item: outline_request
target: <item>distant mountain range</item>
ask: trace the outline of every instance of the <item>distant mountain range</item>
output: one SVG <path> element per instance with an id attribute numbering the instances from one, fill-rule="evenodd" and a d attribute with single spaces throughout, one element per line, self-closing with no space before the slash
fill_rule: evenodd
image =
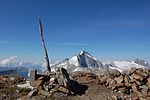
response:
<path id="1" fill-rule="evenodd" d="M 42 67 L 43 65 L 39 63 L 38 64 L 30 62 L 24 62 L 20 60 L 17 56 L 12 56 L 12 57 L 0 59 L 0 75 L 10 75 L 17 74 L 19 75 L 27 78 L 28 76 L 29 69 L 35 69 L 39 71 L 37 72 L 43 72 L 43 69 L 45 68 Z"/>
<path id="2" fill-rule="evenodd" d="M 28 73 L 29 69 L 22 67 L 1 67 L 0 71 L 0 75 L 17 75 L 27 78 L 28 77 Z"/>
<path id="3" fill-rule="evenodd" d="M 83 71 L 94 71 L 95 73 L 95 70 L 99 72 L 102 72 L 107 70 L 111 70 L 115 69 L 120 71 L 121 72 L 129 69 L 133 67 L 140 68 L 150 68 L 150 64 L 147 62 L 143 60 L 138 58 L 133 61 L 113 61 L 109 64 L 104 64 L 100 61 L 93 57 L 92 55 L 85 51 L 81 51 L 79 54 L 74 56 L 69 59 L 67 58 L 61 62 L 57 64 L 54 65 L 53 68 L 58 67 L 63 67 L 70 71 L 70 72 Z"/>
<path id="4" fill-rule="evenodd" d="M 63 67 L 67 69 L 69 73 L 80 71 L 93 72 L 99 74 L 107 72 L 110 70 L 114 70 L 113 69 L 121 71 L 121 72 L 130 69 L 131 67 L 144 68 L 150 68 L 150 64 L 147 62 L 143 60 L 138 58 L 133 61 L 113 61 L 109 64 L 105 64 L 102 62 L 98 60 L 90 54 L 89 53 L 85 51 L 81 51 L 80 53 L 74 56 L 69 59 L 67 58 L 60 62 L 51 66 L 53 72 L 56 67 Z M 43 68 L 43 64 L 39 63 L 24 62 L 20 60 L 17 56 L 13 56 L 13 57 L 6 58 L 4 59 L 0 59 L 0 75 L 7 74 L 17 73 L 24 77 L 27 77 L 29 69 L 35 69 L 39 71 L 37 72 L 43 72 L 45 68 L 44 66 Z"/>

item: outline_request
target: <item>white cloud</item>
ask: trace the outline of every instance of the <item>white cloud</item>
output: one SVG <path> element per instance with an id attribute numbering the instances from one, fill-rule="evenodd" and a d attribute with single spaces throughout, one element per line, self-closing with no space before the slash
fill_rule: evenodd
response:
<path id="1" fill-rule="evenodd" d="M 10 56 L 12 57 L 4 58 L 0 58 L 0 67 L 21 67 L 19 66 L 26 67 L 31 67 L 42 66 L 42 62 L 34 61 L 25 61 L 20 59 L 19 57 L 15 56 Z"/>
<path id="2" fill-rule="evenodd" d="M 20 66 L 21 62 L 17 56 L 13 56 L 8 58 L 2 59 L 0 61 L 0 67 L 11 67 L 15 66 L 17 66 L 15 67 Z"/>
<path id="3" fill-rule="evenodd" d="M 13 56 L 5 58 L 0 58 L 0 67 L 25 67 L 29 68 L 36 67 L 46 68 L 46 62 L 44 61 L 36 61 L 38 60 L 34 61 L 28 61 L 22 60 L 17 56 Z M 52 62 L 54 63 L 51 64 L 51 66 L 59 62 L 60 62 L 60 60 L 56 60 Z"/>
<path id="4" fill-rule="evenodd" d="M 5 68 L 11 67 L 9 68 L 23 67 L 30 69 L 35 69 L 39 71 L 39 72 L 43 72 L 47 69 L 46 64 L 46 62 L 44 61 L 29 61 L 21 60 L 19 57 L 15 56 L 10 56 L 12 57 L 4 58 L 0 58 L 0 68 L 4 68 L 7 67 Z M 61 60 L 56 60 L 52 62 L 54 63 L 52 64 L 51 65 L 51 66 L 59 62 Z"/>

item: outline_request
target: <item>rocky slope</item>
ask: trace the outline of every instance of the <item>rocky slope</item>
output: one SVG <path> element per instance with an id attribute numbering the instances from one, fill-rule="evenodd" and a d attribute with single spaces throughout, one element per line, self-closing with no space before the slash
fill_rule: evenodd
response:
<path id="1" fill-rule="evenodd" d="M 69 88 L 77 95 L 67 95 L 65 94 L 69 94 L 68 88 L 64 88 L 64 87 L 57 88 L 57 83 L 54 82 L 53 78 L 49 79 L 47 75 L 41 75 L 39 74 L 36 80 L 28 81 L 24 81 L 26 80 L 18 77 L 10 76 L 0 76 L 0 94 L 3 100 L 4 99 L 8 100 L 10 99 L 15 100 L 19 98 L 18 100 L 35 100 L 33 99 L 40 100 L 49 100 L 53 99 L 58 100 L 62 99 L 65 100 L 97 100 L 97 98 L 101 98 L 101 100 L 149 100 L 150 98 L 150 70 L 148 69 L 136 68 L 132 68 L 126 73 L 122 73 L 117 70 L 112 70 L 106 75 L 97 75 L 93 73 L 81 72 L 75 72 L 69 75 L 72 77 L 72 82 L 76 82 L 71 85 L 72 88 Z M 26 82 L 28 82 L 29 87 L 30 86 L 35 88 L 33 89 L 29 89 L 17 87 L 17 86 L 21 85 L 27 86 Z"/>

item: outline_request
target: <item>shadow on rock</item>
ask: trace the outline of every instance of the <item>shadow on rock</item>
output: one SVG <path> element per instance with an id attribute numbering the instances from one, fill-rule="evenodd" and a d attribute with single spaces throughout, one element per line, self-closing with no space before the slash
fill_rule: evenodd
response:
<path id="1" fill-rule="evenodd" d="M 85 94 L 85 92 L 88 88 L 88 86 L 86 85 L 79 84 L 78 82 L 74 80 L 70 80 L 69 83 L 69 89 L 71 93 L 72 91 L 74 95 L 80 95 Z"/>

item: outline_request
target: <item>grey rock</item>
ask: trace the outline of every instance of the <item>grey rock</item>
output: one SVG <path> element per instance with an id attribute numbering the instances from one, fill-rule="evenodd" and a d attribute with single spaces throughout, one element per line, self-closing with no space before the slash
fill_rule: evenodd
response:
<path id="1" fill-rule="evenodd" d="M 48 83 L 47 85 L 44 85 L 44 89 L 47 91 L 49 91 L 52 87 L 52 85 L 51 87 Z"/>
<path id="2" fill-rule="evenodd" d="M 106 80 L 106 84 L 104 85 L 109 86 L 110 82 L 114 79 L 109 78 Z"/>
<path id="3" fill-rule="evenodd" d="M 109 74 L 113 75 L 115 77 L 119 77 L 121 75 L 120 71 L 116 70 L 117 69 L 113 69 L 109 71 Z"/>
<path id="4" fill-rule="evenodd" d="M 148 79 L 147 77 L 147 83 L 150 90 L 150 76 Z"/>
<path id="5" fill-rule="evenodd" d="M 127 74 L 130 75 L 134 73 L 137 69 L 138 68 L 133 67 L 129 70 L 128 70 Z"/>
<path id="6" fill-rule="evenodd" d="M 124 81 L 126 86 L 129 85 L 129 81 L 130 79 L 128 75 L 125 75 L 124 77 Z"/>
<path id="7" fill-rule="evenodd" d="M 104 76 L 101 78 L 100 79 L 103 84 L 104 84 L 108 81 L 107 80 L 109 77 L 105 75 L 106 76 Z"/>
<path id="8" fill-rule="evenodd" d="M 49 97 L 52 95 L 50 92 L 43 90 L 39 90 L 38 93 L 39 94 Z"/>
<path id="9" fill-rule="evenodd" d="M 142 83 L 140 81 L 136 80 L 135 83 L 140 86 Z"/>
<path id="10" fill-rule="evenodd" d="M 35 89 L 31 91 L 28 93 L 29 98 L 30 97 L 35 96 L 36 95 L 38 91 Z"/>
<path id="11" fill-rule="evenodd" d="M 119 99 L 115 96 L 113 96 L 112 95 L 111 100 L 117 100 Z"/>
<path id="12" fill-rule="evenodd" d="M 109 86 L 114 86 L 112 85 L 117 84 L 117 81 L 115 80 L 111 80 L 109 84 Z"/>
<path id="13" fill-rule="evenodd" d="M 132 87 L 132 91 L 137 92 L 138 92 L 138 90 L 136 86 L 134 85 L 130 86 Z"/>
<path id="14" fill-rule="evenodd" d="M 140 88 L 138 89 L 148 90 L 148 89 L 147 85 L 143 85 L 138 87 Z"/>
<path id="15" fill-rule="evenodd" d="M 134 79 L 142 81 L 142 80 L 145 78 L 137 74 L 133 73 L 132 76 Z"/>
<path id="16" fill-rule="evenodd" d="M 135 72 L 137 74 L 141 76 L 143 76 L 143 69 L 142 68 L 138 68 Z"/>
<path id="17" fill-rule="evenodd" d="M 119 77 L 114 79 L 118 82 L 116 83 L 119 84 L 123 82 L 124 80 L 124 76 L 122 75 Z"/>
<path id="18" fill-rule="evenodd" d="M 69 75 L 66 69 L 64 68 L 58 68 L 56 75 L 57 81 L 58 79 L 58 84 L 61 85 L 65 86 L 66 88 L 67 86 L 67 85 L 70 80 Z"/>

